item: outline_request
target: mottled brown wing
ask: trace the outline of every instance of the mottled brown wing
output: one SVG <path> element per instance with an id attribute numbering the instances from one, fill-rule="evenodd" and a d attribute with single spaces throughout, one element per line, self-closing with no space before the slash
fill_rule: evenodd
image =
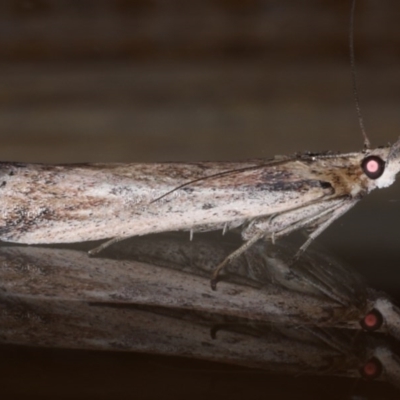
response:
<path id="1" fill-rule="evenodd" d="M 280 213 L 332 195 L 333 191 L 332 185 L 315 174 L 308 163 L 295 159 L 277 162 L 215 163 L 178 164 L 174 163 L 156 164 L 114 164 L 50 165 L 1 163 L 0 182 L 1 209 L 0 234 L 1 240 L 24 243 L 48 243 L 77 242 L 123 236 L 132 236 L 165 231 L 219 229 L 227 224 L 232 227 L 240 225 L 258 216 Z"/>

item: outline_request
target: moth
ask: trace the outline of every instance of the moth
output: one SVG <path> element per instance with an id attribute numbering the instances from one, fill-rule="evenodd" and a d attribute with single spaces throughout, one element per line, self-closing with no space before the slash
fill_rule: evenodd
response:
<path id="1" fill-rule="evenodd" d="M 184 231 L 195 232 L 240 229 L 244 244 L 219 264 L 212 277 L 212 288 L 216 287 L 217 277 L 223 266 L 242 253 L 257 241 L 264 238 L 272 241 L 302 228 L 308 228 L 311 232 L 308 239 L 300 248 L 297 255 L 301 254 L 319 234 L 372 190 L 391 186 L 400 168 L 400 139 L 391 146 L 345 154 L 302 154 L 269 160 L 256 160 L 239 163 L 215 162 L 193 163 L 118 164 L 77 164 L 55 165 L 12 163 L 4 162 L 0 164 L 0 188 L 1 204 L 0 239 L 7 242 L 34 244 L 67 243 L 111 239 L 90 253 L 94 254 L 110 244 L 129 237 L 168 231 Z"/>
<path id="2" fill-rule="evenodd" d="M 306 153 L 266 160 L 257 160 L 235 163 L 228 162 L 137 164 L 102 164 L 56 165 L 9 163 L 0 163 L 0 196 L 1 200 L 0 239 L 7 242 L 34 244 L 67 243 L 111 239 L 89 253 L 94 255 L 110 244 L 129 237 L 169 231 L 190 231 L 190 237 L 195 232 L 240 229 L 244 244 L 222 261 L 212 275 L 211 286 L 215 290 L 218 275 L 224 266 L 261 239 L 273 240 L 305 227 L 310 232 L 308 240 L 298 250 L 296 257 L 300 256 L 318 235 L 371 191 L 376 188 L 383 188 L 391 185 L 400 169 L 400 139 L 391 146 L 372 149 L 364 130 L 357 96 L 354 64 L 353 27 L 355 4 L 353 0 L 350 23 L 350 53 L 356 106 L 364 139 L 364 149 L 359 152 L 343 154 L 316 154 Z"/>

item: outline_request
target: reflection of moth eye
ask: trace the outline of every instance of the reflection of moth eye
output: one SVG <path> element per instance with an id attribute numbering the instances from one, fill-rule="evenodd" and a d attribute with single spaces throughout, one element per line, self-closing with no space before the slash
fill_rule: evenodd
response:
<path id="1" fill-rule="evenodd" d="M 382 373 L 383 369 L 383 367 L 381 363 L 377 358 L 373 357 L 373 358 L 369 359 L 362 367 L 360 370 L 360 374 L 366 379 L 370 380 L 378 378 Z"/>
<path id="2" fill-rule="evenodd" d="M 380 177 L 383 173 L 385 169 L 385 163 L 380 157 L 374 156 L 369 156 L 365 158 L 364 159 L 361 164 L 362 169 L 366 176 L 370 178 L 371 179 L 376 179 Z"/>
<path id="3" fill-rule="evenodd" d="M 383 318 L 381 313 L 377 310 L 373 309 L 365 315 L 363 319 L 360 322 L 361 327 L 365 330 L 368 331 L 374 331 L 378 329 L 382 326 L 383 322 Z"/>

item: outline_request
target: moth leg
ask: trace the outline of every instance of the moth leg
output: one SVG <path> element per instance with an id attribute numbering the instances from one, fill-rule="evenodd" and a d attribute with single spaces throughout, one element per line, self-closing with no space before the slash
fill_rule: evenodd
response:
<path id="1" fill-rule="evenodd" d="M 355 205 L 359 199 L 348 202 L 346 202 L 336 209 L 332 211 L 330 218 L 326 220 L 321 224 L 310 234 L 307 240 L 300 248 L 296 254 L 294 258 L 298 259 L 305 250 L 306 250 L 316 237 L 317 237 L 330 225 L 338 218 L 345 213 Z"/>
<path id="2" fill-rule="evenodd" d="M 328 208 L 321 212 L 318 211 L 296 221 L 280 230 L 272 232 L 271 236 L 278 237 L 286 236 L 294 231 L 304 228 L 306 228 L 315 223 L 314 230 L 319 228 L 323 224 L 331 219 L 331 216 L 335 211 L 343 206 L 344 202 L 347 202 L 347 199 L 339 203 L 335 203 Z"/>
<path id="3" fill-rule="evenodd" d="M 98 254 L 103 250 L 113 244 L 118 242 L 130 238 L 126 236 L 123 236 L 125 237 L 120 236 L 109 240 L 103 243 L 97 247 L 88 251 L 88 254 L 91 256 L 97 255 Z"/>
<path id="4" fill-rule="evenodd" d="M 212 290 L 216 290 L 216 286 L 218 281 L 218 276 L 219 274 L 226 265 L 246 251 L 249 248 L 256 242 L 265 236 L 265 232 L 261 232 L 252 237 L 236 250 L 224 259 L 216 268 L 213 272 L 211 279 L 211 282 L 210 282 Z"/>
<path id="5" fill-rule="evenodd" d="M 220 272 L 227 264 L 240 255 L 253 245 L 256 242 L 264 237 L 270 237 L 274 244 L 276 237 L 284 236 L 294 231 L 302 228 L 308 225 L 318 219 L 333 212 L 342 207 L 343 201 L 347 201 L 347 199 L 338 203 L 336 202 L 329 207 L 325 208 L 322 212 L 317 208 L 319 204 L 309 205 L 309 215 L 300 219 L 296 219 L 296 213 L 303 210 L 296 210 L 286 213 L 278 214 L 274 214 L 257 222 L 258 226 L 254 226 L 248 237 L 246 237 L 247 241 L 240 247 L 223 260 L 213 272 L 211 280 L 211 288 L 215 291 L 218 280 L 218 276 Z M 294 216 L 293 222 L 277 230 L 271 230 L 271 225 L 280 217 L 285 216 L 290 213 Z M 327 220 L 330 221 L 331 217 Z"/>
<path id="6" fill-rule="evenodd" d="M 269 237 L 273 242 L 278 238 L 289 234 L 295 231 L 308 226 L 313 223 L 330 219 L 330 215 L 337 209 L 349 200 L 347 198 L 339 201 L 333 201 L 330 205 L 317 203 L 301 208 L 266 217 L 260 218 L 252 223 L 241 233 L 244 240 L 249 239 L 260 232 L 264 233 L 265 237 Z M 317 228 L 320 224 L 318 222 Z"/>

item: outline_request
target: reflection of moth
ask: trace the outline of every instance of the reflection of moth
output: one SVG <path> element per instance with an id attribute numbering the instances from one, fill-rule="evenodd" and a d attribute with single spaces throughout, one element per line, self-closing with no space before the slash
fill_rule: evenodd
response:
<path id="1" fill-rule="evenodd" d="M 214 162 L 185 164 L 172 163 L 156 164 L 99 164 L 55 165 L 4 163 L 0 165 L 0 193 L 1 203 L 0 238 L 5 241 L 31 244 L 76 242 L 112 238 L 93 253 L 111 243 L 128 237 L 166 231 L 188 231 L 193 232 L 240 228 L 245 243 L 222 262 L 214 274 L 214 287 L 218 272 L 227 262 L 236 257 L 261 238 L 274 239 L 305 227 L 311 231 L 309 238 L 300 249 L 298 255 L 325 229 L 373 189 L 386 187 L 392 184 L 400 167 L 400 139 L 393 146 L 346 154 L 303 154 L 266 161 L 258 160 L 239 163 L 218 163 Z"/>

